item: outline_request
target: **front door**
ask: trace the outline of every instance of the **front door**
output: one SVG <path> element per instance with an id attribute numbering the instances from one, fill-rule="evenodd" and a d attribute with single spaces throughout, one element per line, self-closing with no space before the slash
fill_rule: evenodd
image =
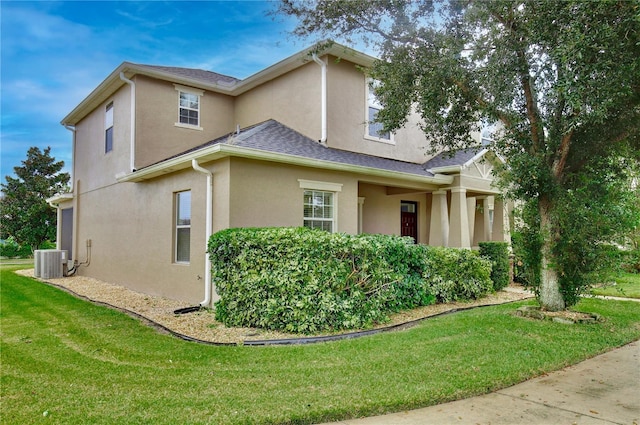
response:
<path id="1" fill-rule="evenodd" d="M 401 236 L 409 236 L 413 238 L 414 242 L 417 242 L 418 229 L 417 228 L 417 202 L 401 201 Z"/>

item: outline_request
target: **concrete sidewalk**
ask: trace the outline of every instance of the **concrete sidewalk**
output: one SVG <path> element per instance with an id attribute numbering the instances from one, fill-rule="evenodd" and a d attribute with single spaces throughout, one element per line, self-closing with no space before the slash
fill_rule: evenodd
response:
<path id="1" fill-rule="evenodd" d="M 553 425 L 557 424 L 578 425 L 596 425 L 613 424 L 640 425 L 640 340 L 572 366 L 490 394 L 411 411 L 375 417 L 337 422 L 332 424 L 351 425 L 374 425 L 391 424 L 396 425 L 457 424 L 466 425 L 489 424 L 494 425 L 509 424 Z"/>

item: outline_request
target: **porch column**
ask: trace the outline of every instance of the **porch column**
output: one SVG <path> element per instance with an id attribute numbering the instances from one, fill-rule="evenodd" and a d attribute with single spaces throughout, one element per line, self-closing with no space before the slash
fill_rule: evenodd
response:
<path id="1" fill-rule="evenodd" d="M 432 201 L 430 223 L 429 245 L 436 246 L 448 246 L 449 232 L 449 222 L 446 191 L 436 191 L 432 193 Z"/>
<path id="2" fill-rule="evenodd" d="M 451 201 L 450 231 L 449 246 L 453 247 L 470 248 L 469 224 L 467 206 L 466 193 L 466 189 L 462 188 L 455 188 L 451 190 L 452 194 Z"/>
<path id="3" fill-rule="evenodd" d="M 467 197 L 467 207 L 469 227 L 469 231 L 470 239 L 473 240 L 475 232 L 475 221 L 476 207 L 477 197 Z"/>
<path id="4" fill-rule="evenodd" d="M 509 217 L 506 203 L 500 198 L 496 197 L 494 201 L 494 210 L 492 232 L 492 240 L 495 241 L 506 242 L 510 242 L 509 229 Z"/>
<path id="5" fill-rule="evenodd" d="M 358 234 L 362 234 L 363 232 L 363 206 L 365 199 L 364 197 L 358 197 Z"/>
<path id="6" fill-rule="evenodd" d="M 490 228 L 489 205 L 489 201 L 488 197 L 481 198 L 479 203 L 481 207 L 475 211 L 475 230 L 472 241 L 474 246 L 478 246 L 479 242 L 490 241 Z"/>

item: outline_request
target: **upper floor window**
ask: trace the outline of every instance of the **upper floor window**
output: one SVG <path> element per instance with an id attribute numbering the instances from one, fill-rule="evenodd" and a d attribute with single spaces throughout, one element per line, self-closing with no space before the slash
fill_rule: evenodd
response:
<path id="1" fill-rule="evenodd" d="M 367 105 L 366 128 L 366 136 L 382 141 L 393 142 L 393 138 L 391 133 L 383 131 L 383 124 L 377 121 L 377 116 L 379 112 L 383 108 L 375 93 L 375 89 L 379 86 L 379 82 L 375 80 L 367 79 Z"/>
<path id="2" fill-rule="evenodd" d="M 113 101 L 106 106 L 105 113 L 105 153 L 110 152 L 113 148 Z"/>
<path id="3" fill-rule="evenodd" d="M 204 93 L 203 91 L 186 87 L 180 86 L 176 84 L 175 87 L 178 92 L 178 120 L 175 125 L 191 128 L 201 129 L 200 125 L 201 115 L 201 98 Z"/>

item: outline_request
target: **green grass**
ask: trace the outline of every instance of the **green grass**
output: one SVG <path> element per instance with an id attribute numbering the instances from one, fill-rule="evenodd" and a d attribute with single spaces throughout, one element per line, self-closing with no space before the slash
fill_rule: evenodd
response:
<path id="1" fill-rule="evenodd" d="M 263 347 L 222 347 L 193 344 L 161 333 L 124 314 L 77 299 L 62 291 L 6 270 L 1 270 L 1 388 L 3 424 L 28 424 L 48 421 L 67 424 L 205 424 L 313 423 L 411 409 L 489 392 L 574 363 L 640 338 L 640 303 L 624 301 L 583 300 L 577 309 L 602 314 L 607 322 L 594 325 L 568 325 L 517 318 L 511 314 L 520 303 L 483 308 L 426 320 L 422 325 L 406 330 L 339 342 L 297 346 Z"/>
<path id="2" fill-rule="evenodd" d="M 591 291 L 592 294 L 597 295 L 611 296 L 640 299 L 640 274 L 625 273 L 621 273 L 613 278 L 615 284 L 607 284 L 600 287 L 594 288 Z"/>

